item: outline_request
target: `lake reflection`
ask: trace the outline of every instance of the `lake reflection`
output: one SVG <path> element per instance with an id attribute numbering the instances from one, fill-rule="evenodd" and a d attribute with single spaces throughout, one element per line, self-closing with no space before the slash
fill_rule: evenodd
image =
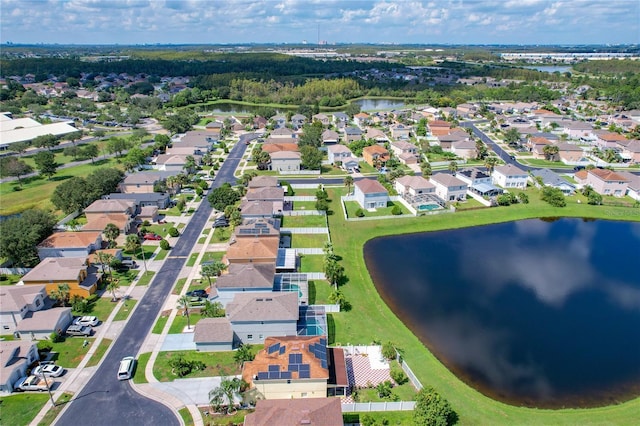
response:
<path id="1" fill-rule="evenodd" d="M 380 238 L 368 242 L 365 247 L 365 257 L 368 268 L 381 295 L 398 315 L 446 365 L 468 383 L 494 398 L 518 404 L 545 407 L 606 405 L 640 395 L 640 223 L 562 219 L 555 221 L 530 220 L 457 230 Z"/>

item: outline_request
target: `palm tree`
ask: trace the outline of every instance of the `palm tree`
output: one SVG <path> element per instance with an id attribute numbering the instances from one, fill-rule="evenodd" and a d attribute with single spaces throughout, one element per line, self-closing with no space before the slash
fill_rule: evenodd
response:
<path id="1" fill-rule="evenodd" d="M 176 176 L 168 176 L 165 181 L 166 185 L 166 186 L 172 194 L 175 194 L 177 186 L 178 188 L 178 184 L 179 186 Z"/>
<path id="2" fill-rule="evenodd" d="M 184 315 L 186 315 L 187 319 L 188 330 L 189 328 L 190 330 L 190 314 L 189 309 L 190 299 L 188 296 L 184 295 L 178 299 L 178 308 L 184 310 Z"/>
<path id="3" fill-rule="evenodd" d="M 484 163 L 485 167 L 487 168 L 488 174 L 491 174 L 498 162 L 498 159 L 495 157 L 486 157 Z"/>
<path id="4" fill-rule="evenodd" d="M 192 174 L 195 170 L 197 166 L 194 156 L 189 155 L 185 157 L 185 162 L 184 167 L 185 171 L 189 174 Z"/>
<path id="5" fill-rule="evenodd" d="M 116 225 L 112 223 L 108 223 L 103 231 L 103 233 L 105 236 L 109 244 L 108 243 L 109 248 L 113 248 L 115 245 L 115 241 L 118 237 L 120 234 L 120 230 Z"/>
<path id="6" fill-rule="evenodd" d="M 243 383 L 241 379 L 236 377 L 232 378 L 223 378 L 219 386 L 209 392 L 209 396 L 211 405 L 216 407 L 219 409 L 222 405 L 223 400 L 226 398 L 228 403 L 227 408 L 227 414 L 232 414 L 235 410 L 235 405 L 234 401 L 237 396 L 239 396 Z"/>
<path id="7" fill-rule="evenodd" d="M 448 169 L 453 175 L 458 169 L 458 165 L 456 161 L 451 161 L 448 167 Z"/>
<path id="8" fill-rule="evenodd" d="M 353 177 L 351 176 L 346 176 L 344 179 L 344 184 L 347 188 L 347 192 L 349 195 L 351 187 L 354 183 Z"/>
<path id="9" fill-rule="evenodd" d="M 58 301 L 62 303 L 63 306 L 67 306 L 68 301 L 70 296 L 70 286 L 66 282 L 62 284 L 58 284 L 57 289 L 53 290 L 50 295 L 51 298 Z"/>
<path id="10" fill-rule="evenodd" d="M 119 280 L 111 280 L 107 286 L 107 291 L 111 292 L 112 296 L 112 301 L 116 301 L 116 292 L 120 287 Z"/>
<path id="11" fill-rule="evenodd" d="M 543 151 L 546 160 L 555 161 L 555 158 L 559 151 L 559 150 L 558 146 L 554 145 L 545 145 L 543 149 Z"/>
<path id="12" fill-rule="evenodd" d="M 344 273 L 344 267 L 339 264 L 336 260 L 332 258 L 328 258 L 325 262 L 324 267 L 324 271 L 327 279 L 330 283 L 332 285 L 337 289 L 338 282 L 342 277 Z"/>
<path id="13" fill-rule="evenodd" d="M 101 266 L 102 274 L 105 275 L 105 267 L 109 267 L 109 275 L 111 272 L 111 268 L 110 266 L 115 257 L 112 254 L 101 251 L 97 251 L 99 252 L 96 252 L 96 257 L 99 262 L 100 262 Z"/>
<path id="14" fill-rule="evenodd" d="M 141 244 L 140 239 L 137 234 L 131 234 L 127 236 L 125 243 L 125 250 L 128 252 L 132 253 L 136 253 L 138 251 L 137 250 L 141 248 Z"/>
<path id="15" fill-rule="evenodd" d="M 207 278 L 210 289 L 212 286 L 211 277 L 218 277 L 226 268 L 227 270 L 227 265 L 220 261 L 215 261 L 210 264 L 203 265 L 201 269 L 201 275 Z"/>

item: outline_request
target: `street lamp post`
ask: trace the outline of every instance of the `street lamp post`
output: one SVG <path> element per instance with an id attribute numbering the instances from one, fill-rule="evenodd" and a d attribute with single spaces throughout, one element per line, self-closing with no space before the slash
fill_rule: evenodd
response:
<path id="1" fill-rule="evenodd" d="M 54 400 L 53 397 L 50 386 L 49 385 L 46 374 L 43 373 L 45 372 L 41 372 L 42 376 L 45 381 L 45 385 L 46 385 L 52 407 L 55 407 L 56 405 Z M 37 365 L 42 366 L 42 365 L 39 361 Z"/>

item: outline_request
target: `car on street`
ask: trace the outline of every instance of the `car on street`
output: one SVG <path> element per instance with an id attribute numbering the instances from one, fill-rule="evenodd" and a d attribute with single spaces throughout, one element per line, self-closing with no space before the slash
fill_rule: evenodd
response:
<path id="1" fill-rule="evenodd" d="M 152 233 L 148 233 L 143 236 L 143 239 L 148 240 L 158 240 L 156 241 L 162 240 L 162 237 L 156 234 Z"/>
<path id="2" fill-rule="evenodd" d="M 74 319 L 73 323 L 74 325 L 89 326 L 93 327 L 98 325 L 99 324 L 99 320 L 94 316 L 82 316 Z"/>
<path id="3" fill-rule="evenodd" d="M 61 376 L 64 373 L 65 369 L 58 365 L 48 364 L 50 365 L 40 365 L 36 367 L 32 370 L 32 375 L 38 376 L 57 377 Z"/>
<path id="4" fill-rule="evenodd" d="M 91 336 L 93 332 L 92 328 L 88 326 L 76 325 L 72 325 L 67 328 L 66 333 L 67 335 L 74 336 Z"/>
<path id="5" fill-rule="evenodd" d="M 229 225 L 229 223 L 227 222 L 220 222 L 216 221 L 212 226 L 213 228 L 222 227 L 228 227 Z"/>
<path id="6" fill-rule="evenodd" d="M 198 289 L 200 290 L 187 291 L 186 296 L 191 297 L 207 298 L 207 294 L 206 290 L 202 289 Z"/>

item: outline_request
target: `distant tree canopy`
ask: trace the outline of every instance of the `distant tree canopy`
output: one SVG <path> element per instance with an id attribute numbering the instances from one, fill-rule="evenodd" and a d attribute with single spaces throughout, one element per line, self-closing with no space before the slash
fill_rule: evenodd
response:
<path id="1" fill-rule="evenodd" d="M 39 261 L 36 246 L 47 237 L 52 234 L 56 221 L 54 216 L 49 212 L 36 209 L 31 209 L 25 211 L 18 217 L 8 219 L 0 223 L 0 256 L 5 257 L 13 261 L 15 266 L 22 267 L 34 267 Z"/>
<path id="2" fill-rule="evenodd" d="M 236 202 L 240 200 L 241 196 L 239 192 L 232 188 L 230 184 L 226 183 L 219 187 L 212 190 L 208 197 L 208 199 L 212 207 L 219 211 L 224 211 L 227 206 L 235 204 Z"/>
<path id="3" fill-rule="evenodd" d="M 68 214 L 78 210 L 82 210 L 94 201 L 110 193 L 115 192 L 124 175 L 120 170 L 109 168 L 95 170 L 85 178 L 79 177 L 74 177 L 59 184 L 55 189 L 51 197 L 52 203 L 59 209 Z"/>

